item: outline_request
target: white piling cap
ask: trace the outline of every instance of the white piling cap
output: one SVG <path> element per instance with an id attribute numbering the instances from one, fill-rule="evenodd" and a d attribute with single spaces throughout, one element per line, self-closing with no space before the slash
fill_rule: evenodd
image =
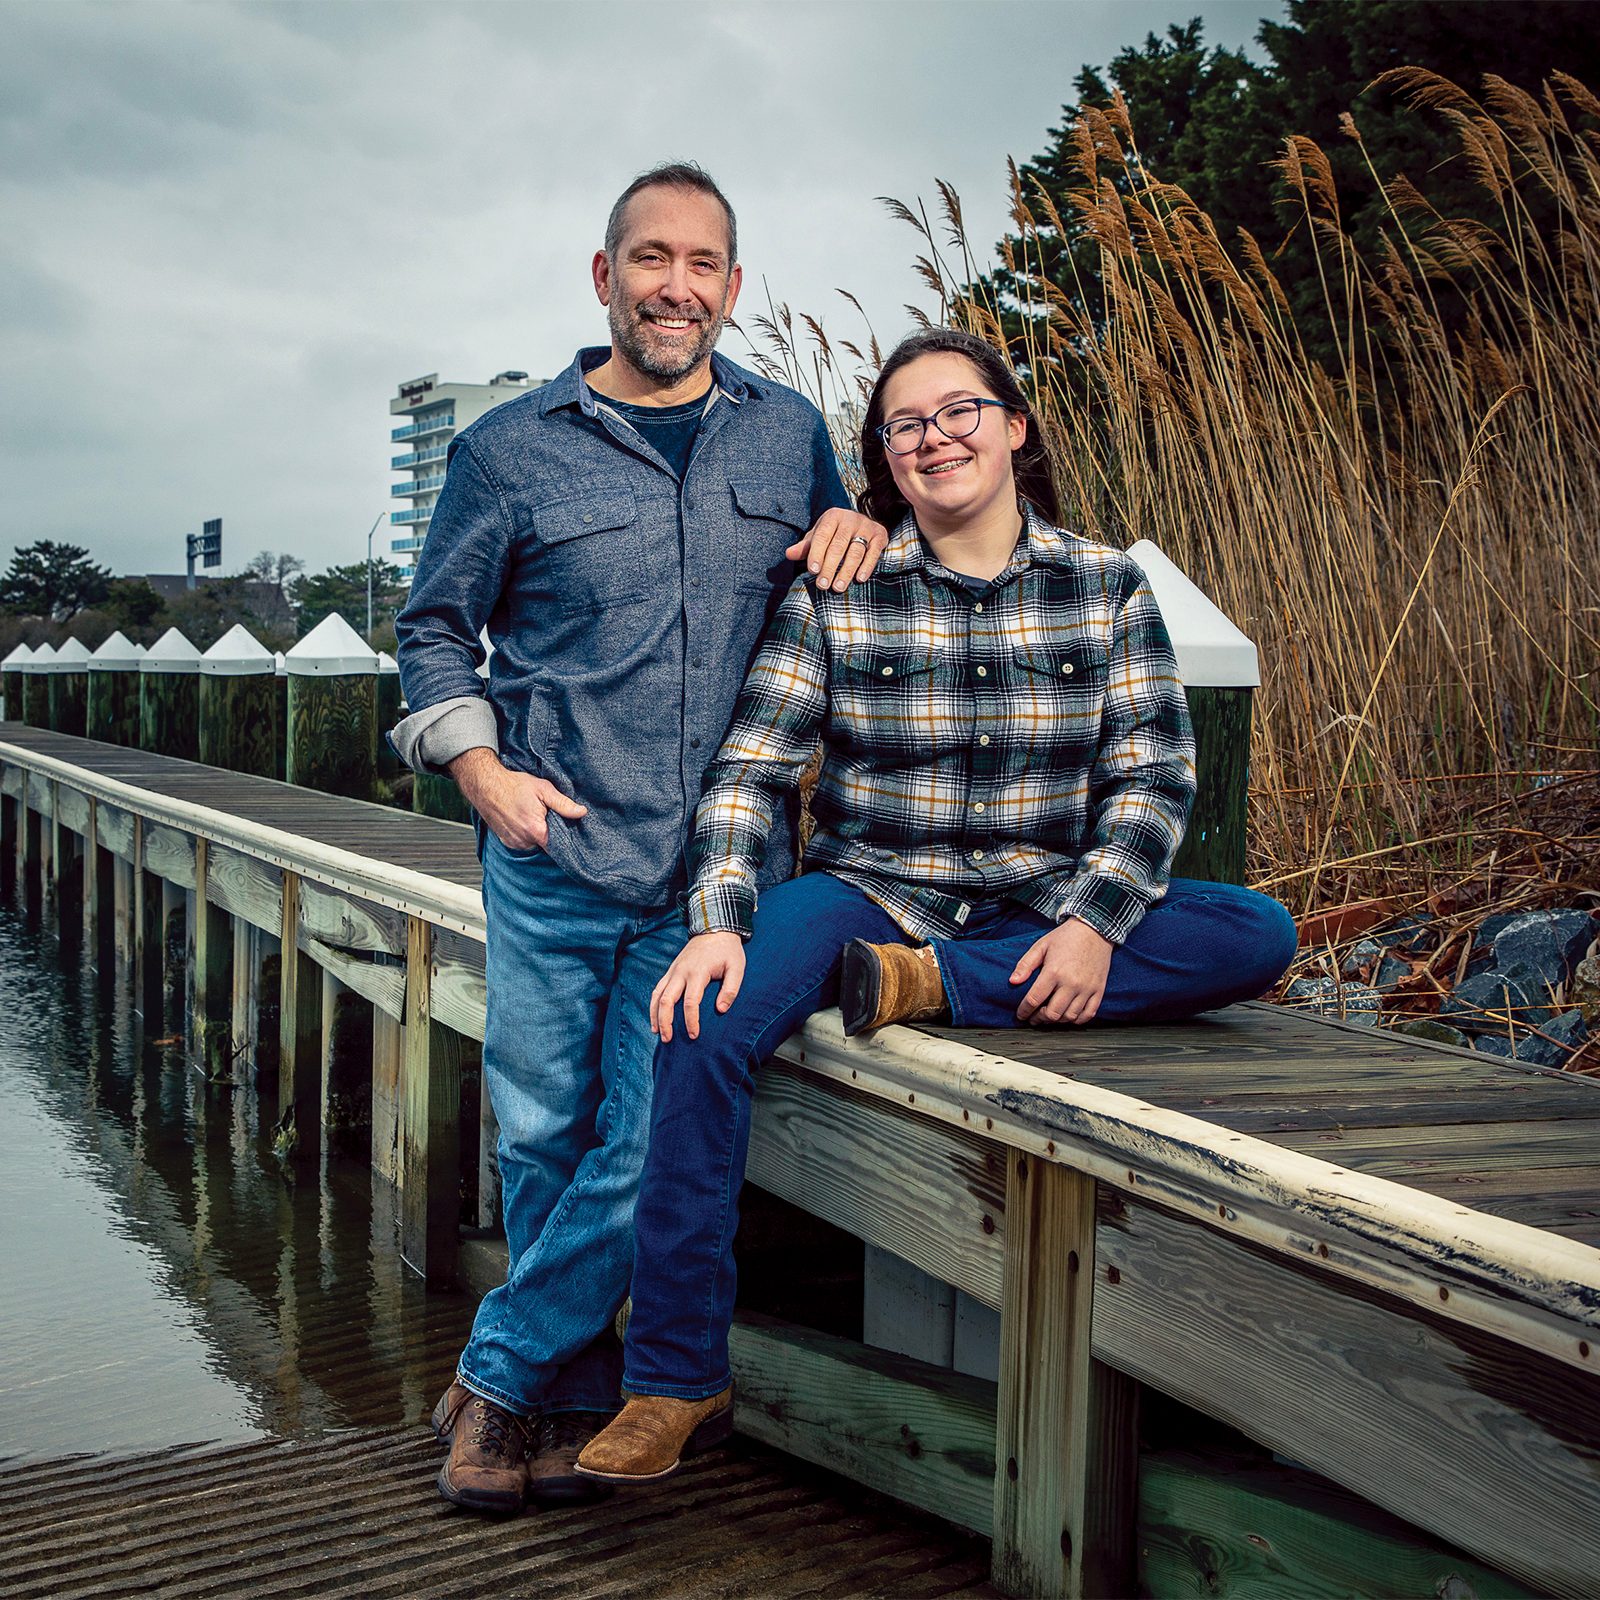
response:
<path id="1" fill-rule="evenodd" d="M 398 674 L 399 670 L 397 661 L 392 655 L 386 652 L 379 652 L 378 659 L 378 670 L 381 675 Z"/>
<path id="2" fill-rule="evenodd" d="M 86 671 L 90 657 L 89 649 L 75 638 L 69 638 L 55 652 L 48 664 L 41 669 L 52 674 Z"/>
<path id="3" fill-rule="evenodd" d="M 226 676 L 265 675 L 276 671 L 276 657 L 241 624 L 236 624 L 201 656 L 199 671 L 205 675 Z"/>
<path id="4" fill-rule="evenodd" d="M 143 647 L 131 643 L 120 630 L 114 632 L 91 654 L 89 666 L 91 670 L 137 670 L 144 651 Z"/>
<path id="5" fill-rule="evenodd" d="M 26 664 L 31 664 L 34 659 L 34 649 L 25 643 L 19 643 L 0 662 L 0 670 L 10 671 L 23 670 Z"/>
<path id="6" fill-rule="evenodd" d="M 141 673 L 198 673 L 201 653 L 176 627 L 167 630 L 146 653 L 139 664 Z"/>
<path id="7" fill-rule="evenodd" d="M 286 676 L 286 658 L 284 652 L 278 651 L 274 653 L 275 674 L 280 677 Z"/>
<path id="8" fill-rule="evenodd" d="M 1257 648 L 1185 574 L 1149 540 L 1139 540 L 1126 553 L 1144 570 L 1172 640 L 1181 679 L 1187 687 L 1218 687 L 1251 688 L 1261 684 Z"/>
<path id="9" fill-rule="evenodd" d="M 330 613 L 285 655 L 285 670 L 291 675 L 341 676 L 377 673 L 378 656 L 338 613 Z"/>
<path id="10" fill-rule="evenodd" d="M 40 673 L 48 671 L 49 664 L 55 658 L 55 649 L 47 642 L 33 648 L 31 657 L 17 663 L 18 669 L 26 673 Z"/>
<path id="11" fill-rule="evenodd" d="M 146 657 L 149 652 L 147 647 L 141 643 L 136 643 L 133 647 L 134 654 L 137 660 L 141 661 Z"/>

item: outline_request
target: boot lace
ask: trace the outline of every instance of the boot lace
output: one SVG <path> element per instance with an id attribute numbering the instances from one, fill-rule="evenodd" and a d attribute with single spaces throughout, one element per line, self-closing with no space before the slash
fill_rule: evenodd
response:
<path id="1" fill-rule="evenodd" d="M 522 1420 L 485 1399 L 479 1398 L 473 1404 L 473 1428 L 472 1442 L 480 1447 L 486 1454 L 503 1457 L 511 1455 L 522 1448 Z"/>

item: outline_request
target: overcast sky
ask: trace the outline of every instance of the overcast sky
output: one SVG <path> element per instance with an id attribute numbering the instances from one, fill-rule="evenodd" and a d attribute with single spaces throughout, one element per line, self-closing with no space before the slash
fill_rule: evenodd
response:
<path id="1" fill-rule="evenodd" d="M 916 239 L 875 197 L 932 198 L 939 177 L 961 192 L 973 241 L 986 249 L 1005 230 L 1006 158 L 1038 154 L 1080 67 L 1198 14 L 1211 44 L 1248 45 L 1272 0 L 736 0 L 702 4 L 496 0 L 459 3 L 0 0 L 0 453 L 0 561 L 38 537 L 79 542 L 117 572 L 181 571 L 184 534 L 223 516 L 225 572 L 264 549 L 294 553 L 313 569 L 363 558 L 367 528 L 383 512 L 375 550 L 387 550 L 391 508 L 387 403 L 401 380 L 437 370 L 445 380 L 481 382 L 507 367 L 553 376 L 582 344 L 606 341 L 587 266 L 614 196 L 638 170 L 665 158 L 696 158 L 720 181 L 738 212 L 747 315 L 764 293 L 821 317 L 830 334 L 858 338 L 862 325 L 834 289 L 858 295 L 885 345 L 909 326 L 901 303 L 927 300 L 909 270 Z M 722 350 L 745 360 L 743 340 L 729 332 Z"/>

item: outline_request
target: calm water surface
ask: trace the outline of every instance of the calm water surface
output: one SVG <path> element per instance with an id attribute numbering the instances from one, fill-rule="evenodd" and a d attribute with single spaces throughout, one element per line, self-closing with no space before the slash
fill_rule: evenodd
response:
<path id="1" fill-rule="evenodd" d="M 306 1436 L 421 1418 L 442 1388 L 470 1324 L 472 1303 L 464 1296 L 428 1292 L 398 1264 L 395 1209 L 358 1159 L 330 1157 L 320 1171 L 290 1177 L 275 1160 L 251 1091 L 204 1084 L 139 1016 L 131 990 L 95 968 L 73 941 L 42 933 L 13 901 L 0 901 L 0 1459 L 16 1462 L 82 1452 L 126 1453 L 197 1441 Z"/>

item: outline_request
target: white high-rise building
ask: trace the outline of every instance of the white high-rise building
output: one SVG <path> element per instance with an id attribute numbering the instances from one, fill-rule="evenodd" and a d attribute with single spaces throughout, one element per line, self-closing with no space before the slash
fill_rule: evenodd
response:
<path id="1" fill-rule="evenodd" d="M 410 472 L 410 478 L 391 484 L 391 497 L 410 499 L 410 508 L 391 512 L 390 523 L 399 531 L 390 544 L 406 583 L 414 576 L 416 553 L 421 549 L 444 476 L 448 447 L 455 433 L 495 406 L 537 386 L 524 371 L 505 370 L 485 384 L 440 383 L 437 373 L 401 384 L 389 407 L 391 415 L 406 420 L 391 431 L 391 442 L 408 446 L 405 453 L 391 457 L 391 468 Z"/>

